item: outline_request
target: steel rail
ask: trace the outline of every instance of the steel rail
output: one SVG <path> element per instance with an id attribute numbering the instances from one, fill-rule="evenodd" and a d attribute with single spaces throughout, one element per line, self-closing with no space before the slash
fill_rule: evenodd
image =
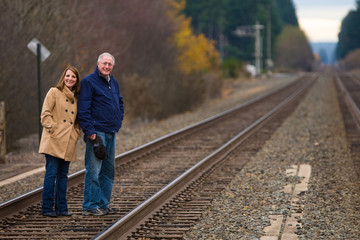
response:
<path id="1" fill-rule="evenodd" d="M 155 150 L 167 144 L 194 132 L 206 127 L 207 126 L 223 119 L 231 115 L 236 113 L 237 110 L 247 107 L 261 100 L 285 89 L 296 83 L 298 81 L 302 79 L 300 76 L 299 78 L 285 85 L 261 95 L 258 96 L 233 108 L 183 128 L 163 136 L 140 146 L 116 156 L 115 158 L 117 166 L 129 162 L 136 160 L 137 158 Z M 0 219 L 23 210 L 30 205 L 40 201 L 42 196 L 42 187 L 41 187 L 4 202 L 0 204 Z M 68 185 L 69 187 L 77 184 L 83 181 L 85 173 L 85 169 L 84 169 L 72 174 L 68 176 Z"/>
<path id="2" fill-rule="evenodd" d="M 313 80 L 308 82 L 270 111 L 262 116 L 241 132 L 211 154 L 203 159 L 184 173 L 170 183 L 122 218 L 95 236 L 93 239 L 100 240 L 104 239 L 108 240 L 117 239 L 124 239 L 147 219 L 179 193 L 214 165 L 223 159 L 232 151 L 236 148 L 259 128 L 274 117 L 274 115 L 284 108 L 288 104 L 293 101 L 310 86 L 312 85 L 316 78 L 311 78 Z"/>
<path id="3" fill-rule="evenodd" d="M 351 96 L 349 92 L 346 88 L 341 80 L 341 79 L 338 74 L 336 77 L 336 81 L 339 87 L 341 92 L 345 99 L 345 102 L 349 109 L 359 129 L 360 129 L 360 112 L 359 108 Z M 349 77 L 353 78 L 355 77 L 351 76 Z M 357 81 L 356 83 L 358 84 Z"/>

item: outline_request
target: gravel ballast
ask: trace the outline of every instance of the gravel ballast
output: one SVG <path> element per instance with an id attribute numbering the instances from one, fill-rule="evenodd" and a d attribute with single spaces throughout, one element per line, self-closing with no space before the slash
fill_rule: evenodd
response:
<path id="1" fill-rule="evenodd" d="M 213 202 L 208 211 L 204 213 L 201 219 L 186 235 L 184 239 L 217 239 L 266 239 L 264 228 L 270 225 L 269 217 L 275 215 L 282 215 L 285 219 L 290 217 L 295 212 L 303 215 L 297 221 L 294 239 L 360 239 L 360 205 L 358 180 L 351 161 L 349 148 L 347 144 L 343 120 L 338 104 L 334 85 L 329 77 L 321 77 L 309 92 L 305 99 L 294 112 L 274 134 L 259 153 L 245 166 L 231 183 Z M 284 192 L 285 186 L 297 184 L 302 180 L 298 177 L 286 176 L 286 170 L 305 164 L 311 166 L 311 173 L 307 191 L 301 192 L 296 207 L 291 201 L 291 194 Z M 288 238 L 281 238 L 281 232 L 278 239 L 290 239 Z M 283 221 L 282 230 L 286 226 Z"/>

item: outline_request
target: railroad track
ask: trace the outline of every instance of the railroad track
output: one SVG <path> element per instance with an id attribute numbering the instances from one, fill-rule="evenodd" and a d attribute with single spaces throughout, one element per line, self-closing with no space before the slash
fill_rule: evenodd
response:
<path id="1" fill-rule="evenodd" d="M 360 112 L 359 108 L 360 104 L 360 80 L 358 76 L 348 73 L 344 73 L 340 74 L 337 74 L 335 78 L 337 86 L 338 92 L 338 98 L 344 121 L 347 135 L 347 139 L 351 149 L 352 160 L 354 165 L 354 168 L 357 169 L 357 174 L 360 180 Z"/>
<path id="2" fill-rule="evenodd" d="M 83 189 L 83 171 L 73 174 L 69 180 L 68 201 L 69 209 L 74 215 L 70 218 L 63 217 L 47 218 L 40 215 L 41 207 L 41 188 L 0 205 L 1 216 L 0 231 L 0 238 L 5 239 L 23 238 L 30 239 L 116 239 L 121 238 L 140 239 L 150 232 L 149 226 L 159 220 L 150 220 L 153 215 L 158 219 L 172 211 L 182 202 L 188 202 L 198 195 L 194 189 L 207 189 L 205 193 L 195 205 L 189 205 L 193 210 L 187 210 L 201 215 L 201 208 L 210 203 L 217 192 L 221 191 L 231 180 L 230 176 L 240 170 L 247 160 L 264 142 L 279 125 L 281 121 L 275 120 L 275 116 L 285 118 L 294 108 L 309 87 L 316 80 L 316 75 L 307 75 L 284 87 L 265 96 L 257 98 L 240 106 L 199 123 L 161 138 L 124 154 L 117 156 L 116 178 L 113 190 L 112 205 L 120 210 L 117 214 L 98 217 L 81 216 Z M 252 137 L 254 130 L 262 129 L 262 134 L 253 140 L 259 145 L 249 145 L 240 151 L 242 160 L 224 164 L 223 159 L 236 149 L 239 144 Z M 182 237 L 181 226 L 169 224 L 171 231 L 165 233 L 152 226 L 155 231 L 149 234 L 156 238 L 169 236 L 173 239 Z M 188 223 L 182 225 L 185 231 L 200 215 L 192 215 L 183 220 Z M 201 185 L 205 180 L 213 178 L 215 172 L 220 172 L 214 185 Z M 269 122 L 269 119 L 274 119 L 272 128 L 259 128 Z M 194 175 L 199 179 L 194 181 Z M 198 205 L 199 209 L 195 210 Z"/>

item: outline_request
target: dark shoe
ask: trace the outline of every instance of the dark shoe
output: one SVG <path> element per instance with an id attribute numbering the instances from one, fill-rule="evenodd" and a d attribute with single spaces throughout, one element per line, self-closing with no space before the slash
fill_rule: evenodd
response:
<path id="1" fill-rule="evenodd" d="M 56 214 L 59 216 L 72 216 L 72 214 L 68 212 L 60 212 Z"/>
<path id="2" fill-rule="evenodd" d="M 42 212 L 42 215 L 45 216 L 51 217 L 55 217 L 58 215 L 54 212 Z"/>
<path id="3" fill-rule="evenodd" d="M 106 212 L 106 214 L 114 214 L 118 212 L 118 209 L 116 208 L 107 207 L 105 208 L 101 208 L 102 211 Z"/>
<path id="4" fill-rule="evenodd" d="M 83 210 L 82 213 L 84 216 L 90 216 L 88 215 L 99 216 L 106 215 L 107 213 L 107 212 L 99 208 L 97 208 L 93 209 Z"/>

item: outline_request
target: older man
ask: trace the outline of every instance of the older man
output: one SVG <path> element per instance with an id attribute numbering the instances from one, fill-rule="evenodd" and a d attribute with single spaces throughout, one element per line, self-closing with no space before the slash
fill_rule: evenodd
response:
<path id="1" fill-rule="evenodd" d="M 120 93 L 118 83 L 111 73 L 115 64 L 115 59 L 110 53 L 103 53 L 98 57 L 97 66 L 94 72 L 86 76 L 81 82 L 80 94 L 78 100 L 78 118 L 81 127 L 84 132 L 84 140 L 86 144 L 85 159 L 85 165 L 86 169 L 85 178 L 83 206 L 83 215 L 96 215 L 96 216 L 116 213 L 118 209 L 109 207 L 111 197 L 115 172 L 115 148 L 116 134 L 121 127 L 124 114 L 123 98 Z M 107 157 L 104 159 L 99 159 L 97 154 L 94 153 L 94 141 L 98 137 L 100 137 L 107 152 Z"/>

